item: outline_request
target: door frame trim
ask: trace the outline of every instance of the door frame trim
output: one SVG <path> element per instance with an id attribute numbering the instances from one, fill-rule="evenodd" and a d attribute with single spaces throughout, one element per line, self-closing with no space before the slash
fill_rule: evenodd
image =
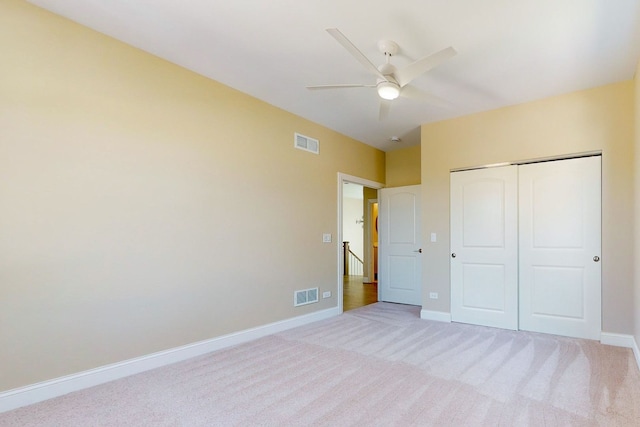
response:
<path id="1" fill-rule="evenodd" d="M 342 242 L 343 236 L 342 224 L 343 218 L 343 183 L 351 183 L 360 185 L 378 190 L 384 188 L 384 184 L 344 173 L 338 171 L 337 176 L 337 238 L 335 244 L 337 259 L 337 269 L 336 273 L 337 277 L 337 307 L 339 313 L 343 313 L 343 274 L 342 276 L 343 266 Z"/>
<path id="2" fill-rule="evenodd" d="M 602 150 L 594 150 L 585 152 L 554 156 L 545 157 L 518 161 L 514 161 L 483 165 L 457 168 L 450 169 L 450 173 L 472 170 L 507 166 L 514 165 L 521 165 L 546 162 L 572 159 L 577 158 L 589 157 L 602 156 Z"/>
<path id="3" fill-rule="evenodd" d="M 368 226 L 365 232 L 365 258 L 367 261 L 367 268 L 366 274 L 362 279 L 368 279 L 365 281 L 371 282 L 375 280 L 374 263 L 373 259 L 372 242 L 373 242 L 371 229 L 372 219 L 373 221 L 372 215 L 373 205 L 378 203 L 377 197 L 374 199 L 367 199 L 367 212 L 365 212 L 366 223 Z"/>

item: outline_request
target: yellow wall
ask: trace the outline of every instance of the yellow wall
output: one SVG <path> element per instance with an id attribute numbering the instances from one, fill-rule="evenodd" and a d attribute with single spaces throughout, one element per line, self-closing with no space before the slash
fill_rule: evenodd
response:
<path id="1" fill-rule="evenodd" d="M 18 0 L 0 1 L 0 353 L 0 391 L 252 327 L 337 305 L 337 171 L 384 183 L 384 153 Z M 333 297 L 313 305 L 293 308 L 293 291 L 313 286 L 332 291 Z M 294 131 L 320 139 L 320 156 L 293 149 Z M 325 231 L 334 234 L 334 244 L 322 244 Z"/>
<path id="2" fill-rule="evenodd" d="M 386 187 L 396 187 L 412 185 L 416 185 L 421 183 L 421 146 L 414 146 L 387 152 L 386 155 Z"/>
<path id="3" fill-rule="evenodd" d="M 431 232 L 438 233 L 438 242 L 426 244 L 423 268 L 423 309 L 444 312 L 450 312 L 449 258 L 449 169 L 537 158 L 598 150 L 602 150 L 602 199 L 603 203 L 602 228 L 602 283 L 603 331 L 628 334 L 633 332 L 633 244 L 630 233 L 633 228 L 633 113 L 634 93 L 632 80 L 524 104 L 422 126 L 422 192 L 424 242 Z M 426 297 L 431 292 L 438 292 L 441 299 L 431 300 Z"/>

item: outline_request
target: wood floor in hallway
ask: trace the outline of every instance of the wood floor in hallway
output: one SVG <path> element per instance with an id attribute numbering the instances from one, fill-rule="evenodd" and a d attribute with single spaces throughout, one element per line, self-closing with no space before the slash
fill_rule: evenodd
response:
<path id="1" fill-rule="evenodd" d="M 363 283 L 363 276 L 344 276 L 343 283 L 343 311 L 346 311 L 357 308 L 374 303 L 378 301 L 377 282 L 369 283 Z"/>

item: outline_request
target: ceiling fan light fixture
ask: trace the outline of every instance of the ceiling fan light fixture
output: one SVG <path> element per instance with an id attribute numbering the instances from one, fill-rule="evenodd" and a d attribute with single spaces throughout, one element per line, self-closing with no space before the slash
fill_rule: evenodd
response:
<path id="1" fill-rule="evenodd" d="M 387 81 L 382 81 L 377 86 L 377 90 L 379 95 L 382 99 L 389 100 L 393 100 L 399 97 L 400 90 L 399 85 L 393 82 Z"/>

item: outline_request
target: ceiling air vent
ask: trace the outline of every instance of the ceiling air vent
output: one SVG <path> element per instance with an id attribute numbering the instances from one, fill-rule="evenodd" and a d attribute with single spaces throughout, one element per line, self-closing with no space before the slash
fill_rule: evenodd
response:
<path id="1" fill-rule="evenodd" d="M 295 137 L 294 144 L 295 148 L 296 148 L 317 154 L 319 154 L 319 140 L 315 139 L 296 133 L 295 132 Z"/>

